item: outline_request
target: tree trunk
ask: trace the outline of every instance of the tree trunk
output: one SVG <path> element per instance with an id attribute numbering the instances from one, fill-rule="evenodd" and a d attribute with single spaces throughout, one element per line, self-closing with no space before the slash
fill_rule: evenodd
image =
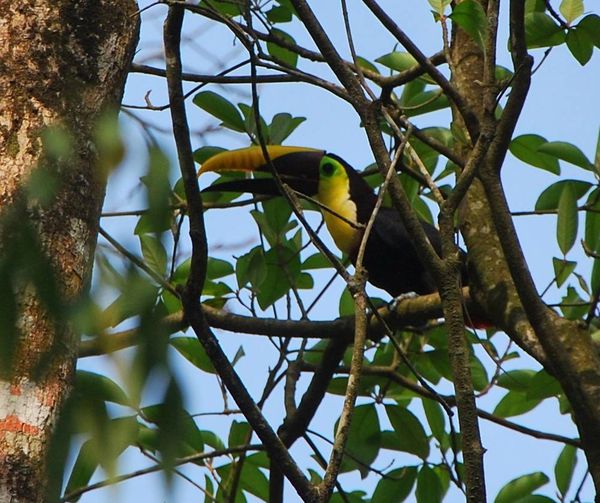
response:
<path id="1" fill-rule="evenodd" d="M 104 196 L 106 176 L 98 163 L 93 133 L 97 119 L 111 109 L 115 112 L 122 96 L 125 79 L 138 36 L 138 9 L 132 0 L 16 0 L 0 0 L 0 298 L 0 487 L 0 502 L 46 502 L 46 458 L 50 437 L 61 407 L 70 390 L 77 351 L 77 339 L 59 313 L 53 312 L 51 305 L 67 305 L 79 296 L 89 283 L 100 212 Z M 58 287 L 58 299 L 44 298 L 43 285 L 33 278 L 36 273 L 16 272 L 20 256 L 29 256 L 26 242 L 20 236 L 30 229 L 34 245 L 37 241 Z M 45 134 L 59 129 L 70 142 L 69 153 L 51 153 L 42 140 Z M 32 175 L 50 187 L 56 181 L 56 189 L 50 202 L 30 197 Z M 32 269 L 43 269 L 43 264 L 26 264 Z"/>

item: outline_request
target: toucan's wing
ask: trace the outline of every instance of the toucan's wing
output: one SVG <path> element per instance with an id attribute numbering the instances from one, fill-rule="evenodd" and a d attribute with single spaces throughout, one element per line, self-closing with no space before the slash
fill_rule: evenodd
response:
<path id="1" fill-rule="evenodd" d="M 394 296 L 413 291 L 419 294 L 425 294 L 437 291 L 437 287 L 431 275 L 421 261 L 420 257 L 413 245 L 411 236 L 406 229 L 398 213 L 393 208 L 381 208 L 373 226 L 365 255 L 365 267 L 369 273 L 369 282 L 387 291 Z M 441 239 L 438 229 L 426 222 L 421 221 L 422 226 L 428 238 L 436 252 L 441 255 Z M 466 287 L 469 283 L 466 263 L 466 253 L 460 249 L 462 285 Z"/>
<path id="2" fill-rule="evenodd" d="M 374 285 L 387 291 L 394 297 L 404 293 L 413 292 L 420 294 L 426 294 L 436 291 L 436 287 L 432 277 L 422 263 L 420 258 L 412 243 L 411 237 L 403 224 L 399 214 L 393 209 L 384 207 L 380 209 L 368 240 L 364 258 L 364 263 L 369 275 L 369 281 Z M 436 251 L 440 252 L 441 244 L 438 230 L 430 224 L 422 222 L 423 228 Z"/>
<path id="3" fill-rule="evenodd" d="M 267 151 L 273 166 L 283 181 L 293 189 L 306 195 L 313 196 L 318 192 L 319 171 L 319 165 L 325 151 L 303 147 L 267 146 Z M 220 153 L 212 157 L 203 164 L 198 174 L 210 171 L 221 173 L 229 171 L 256 172 L 263 172 L 270 173 L 271 167 L 265 160 L 261 147 L 253 147 Z M 241 180 L 216 184 L 205 190 L 210 191 L 249 192 L 262 195 L 277 195 L 279 192 L 273 180 L 265 181 L 258 179 L 256 180 Z"/>

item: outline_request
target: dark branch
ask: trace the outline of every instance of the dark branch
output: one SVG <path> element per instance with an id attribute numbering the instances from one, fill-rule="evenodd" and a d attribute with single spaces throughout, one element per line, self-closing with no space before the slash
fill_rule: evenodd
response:
<path id="1" fill-rule="evenodd" d="M 437 68 L 421 51 L 414 43 L 375 0 L 362 0 L 366 5 L 377 18 L 417 61 L 440 87 L 448 97 L 456 106 L 463 118 L 471 136 L 474 140 L 478 136 L 479 128 L 477 117 L 460 94 Z"/>
<path id="2" fill-rule="evenodd" d="M 165 50 L 167 66 L 167 77 L 174 133 L 182 176 L 189 208 L 190 236 L 192 243 L 192 252 L 190 276 L 184 290 L 182 297 L 185 318 L 193 329 L 222 380 L 256 433 L 263 443 L 271 458 L 278 462 L 282 470 L 303 499 L 314 499 L 315 489 L 296 464 L 285 447 L 270 426 L 255 403 L 224 353 L 206 321 L 198 301 L 201 293 L 206 270 L 207 248 L 202 209 L 202 201 L 197 182 L 186 117 L 181 79 L 180 39 L 184 10 L 181 6 L 170 6 L 164 29 Z"/>

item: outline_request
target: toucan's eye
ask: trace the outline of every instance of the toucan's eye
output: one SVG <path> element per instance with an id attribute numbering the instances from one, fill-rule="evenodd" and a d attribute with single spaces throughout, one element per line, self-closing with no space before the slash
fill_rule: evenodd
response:
<path id="1" fill-rule="evenodd" d="M 324 176 L 329 176 L 333 175 L 335 168 L 333 164 L 329 162 L 326 162 L 321 165 L 321 171 Z"/>

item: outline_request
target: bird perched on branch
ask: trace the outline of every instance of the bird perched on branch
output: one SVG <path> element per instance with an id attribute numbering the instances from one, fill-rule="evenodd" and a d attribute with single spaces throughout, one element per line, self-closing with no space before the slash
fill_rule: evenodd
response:
<path id="1" fill-rule="evenodd" d="M 337 247 L 355 263 L 362 238 L 367 224 L 375 208 L 377 196 L 361 175 L 339 156 L 320 150 L 302 147 L 266 146 L 269 158 L 281 181 L 297 192 L 315 199 L 319 203 L 327 228 Z M 427 294 L 438 291 L 435 282 L 422 262 L 409 234 L 397 212 L 392 208 L 380 207 L 367 240 L 363 261 L 370 283 L 386 291 L 395 297 L 411 292 Z M 271 173 L 271 168 L 265 159 L 261 146 L 247 148 L 219 153 L 202 164 L 199 174 L 210 171 L 220 173 L 231 171 Z M 248 192 L 257 195 L 281 195 L 278 185 L 273 178 L 256 178 L 222 182 L 209 187 L 204 191 Z M 421 225 L 436 252 L 441 254 L 441 243 L 439 231 L 429 223 L 421 221 Z M 462 285 L 469 285 L 465 263 L 466 253 L 460 252 L 464 262 L 461 269 Z M 487 323 L 468 323 L 477 327 L 487 326 Z"/>

